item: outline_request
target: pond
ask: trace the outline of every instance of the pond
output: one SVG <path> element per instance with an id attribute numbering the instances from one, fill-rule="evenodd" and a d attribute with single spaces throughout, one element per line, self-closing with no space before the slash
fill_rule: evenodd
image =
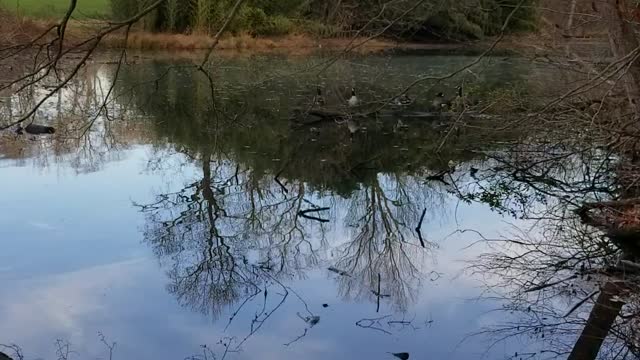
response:
<path id="1" fill-rule="evenodd" d="M 455 118 L 423 116 L 438 92 L 454 95 L 459 82 L 469 82 L 468 92 L 479 94 L 508 94 L 540 85 L 540 68 L 515 58 L 488 58 L 460 76 L 428 87 L 420 82 L 408 92 L 413 103 L 400 109 L 387 106 L 379 117 L 357 120 L 355 132 L 350 119 L 300 119 L 300 109 L 311 106 L 319 86 L 329 109 L 342 108 L 352 86 L 365 106 L 375 108 L 423 76 L 442 76 L 476 58 L 463 56 L 402 56 L 360 56 L 331 63 L 324 57 L 257 56 L 215 59 L 212 82 L 190 66 L 193 60 L 165 57 L 141 58 L 119 69 L 105 61 L 92 64 L 63 91 L 46 103 L 35 118 L 58 127 L 55 136 L 9 136 L 0 145 L 0 176 L 4 189 L 0 198 L 0 279 L 0 344 L 19 344 L 27 359 L 79 358 L 139 359 L 275 359 L 301 357 L 308 359 L 402 359 L 408 353 L 411 359 L 504 359 L 566 357 L 582 328 L 576 321 L 554 334 L 531 322 L 531 305 L 513 306 L 514 280 L 482 262 L 495 248 L 487 241 L 518 233 L 535 238 L 543 233 L 538 221 L 520 219 L 517 208 L 546 206 L 539 196 L 506 205 L 494 196 L 468 195 L 479 175 L 496 163 L 489 155 L 504 151 L 508 141 L 522 134 L 512 129 L 496 133 L 501 120 L 482 118 L 461 130 L 451 126 Z M 563 313 L 582 297 L 575 291 L 544 305 Z M 4 117 L 33 103 L 15 97 L 2 98 Z"/>

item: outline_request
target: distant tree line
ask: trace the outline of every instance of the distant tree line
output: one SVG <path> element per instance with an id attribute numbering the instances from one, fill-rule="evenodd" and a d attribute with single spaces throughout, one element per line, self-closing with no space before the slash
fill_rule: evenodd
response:
<path id="1" fill-rule="evenodd" d="M 506 19 L 514 8 L 518 8 L 507 27 L 508 31 L 524 31 L 534 29 L 536 20 L 535 6 L 538 0 L 448 0 L 393 0 L 389 1 L 371 0 L 247 0 L 229 28 L 232 33 L 247 32 L 256 36 L 280 35 L 296 32 L 304 32 L 326 37 L 348 36 L 363 28 L 362 35 L 373 34 L 385 28 L 385 34 L 403 39 L 437 38 L 446 39 L 471 39 L 499 33 Z M 144 20 L 143 25 L 149 31 L 189 33 L 212 33 L 219 27 L 234 0 L 166 0 L 163 6 Z M 113 15 L 119 19 L 127 18 L 149 5 L 152 0 L 111 0 Z"/>

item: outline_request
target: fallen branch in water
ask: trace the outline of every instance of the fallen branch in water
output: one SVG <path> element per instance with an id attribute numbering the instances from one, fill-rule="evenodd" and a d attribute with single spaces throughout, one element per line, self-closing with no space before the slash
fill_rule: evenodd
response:
<path id="1" fill-rule="evenodd" d="M 298 341 L 307 335 L 308 328 L 305 328 L 303 334 L 297 337 L 293 340 L 289 342 L 284 344 L 284 346 L 288 346 Z"/>
<path id="2" fill-rule="evenodd" d="M 318 221 L 324 223 L 329 222 L 330 220 L 310 215 L 307 214 L 315 212 L 326 211 L 330 209 L 331 208 L 325 207 L 321 207 L 323 208 L 316 208 L 304 210 L 302 210 L 298 212 L 298 216 L 308 219 Z"/>
<path id="3" fill-rule="evenodd" d="M 392 335 L 392 333 L 379 327 L 373 326 L 377 324 L 377 325 L 383 326 L 382 325 L 379 320 L 382 320 L 391 316 L 392 315 L 388 315 L 381 317 L 377 318 L 367 319 L 367 318 L 359 320 L 355 323 L 355 325 L 362 328 L 366 328 L 375 330 L 380 331 L 389 335 Z"/>

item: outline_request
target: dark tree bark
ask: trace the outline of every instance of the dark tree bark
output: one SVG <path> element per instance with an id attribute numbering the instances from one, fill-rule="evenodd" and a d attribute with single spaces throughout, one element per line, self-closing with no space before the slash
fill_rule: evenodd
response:
<path id="1" fill-rule="evenodd" d="M 628 12 L 625 0 L 606 0 L 601 3 L 601 13 L 606 23 L 611 51 L 614 57 L 614 60 L 618 60 L 637 50 L 639 44 L 633 28 L 626 20 L 626 15 Z M 623 79 L 624 86 L 631 105 L 637 117 L 640 117 L 640 62 L 634 61 L 629 67 Z"/>
<path id="2" fill-rule="evenodd" d="M 591 312 L 586 324 L 569 357 L 568 360 L 591 360 L 596 359 L 603 342 L 610 330 L 624 304 L 623 302 L 613 300 L 614 296 L 619 293 L 619 286 L 612 282 L 607 282 L 603 287 Z"/>

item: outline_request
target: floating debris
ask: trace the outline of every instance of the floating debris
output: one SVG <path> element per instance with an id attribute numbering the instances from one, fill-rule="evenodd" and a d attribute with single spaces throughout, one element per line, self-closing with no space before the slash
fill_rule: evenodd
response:
<path id="1" fill-rule="evenodd" d="M 322 305 L 323 308 L 327 308 L 329 305 L 325 303 L 323 304 Z"/>
<path id="2" fill-rule="evenodd" d="M 371 290 L 372 293 L 377 297 L 383 298 L 387 297 L 391 297 L 390 296 L 389 294 L 381 294 L 379 293 L 375 290 Z"/>
<path id="3" fill-rule="evenodd" d="M 313 315 L 307 317 L 303 317 L 300 313 L 297 313 L 298 317 L 299 317 L 308 324 L 309 324 L 310 327 L 312 327 L 319 323 L 321 317 Z"/>
<path id="4" fill-rule="evenodd" d="M 341 270 L 334 267 L 329 267 L 328 270 L 338 274 L 341 276 L 351 276 L 345 271 Z"/>
<path id="5" fill-rule="evenodd" d="M 402 352 L 398 353 L 389 353 L 396 357 L 402 360 L 408 360 L 410 356 L 409 353 L 405 352 Z"/>

